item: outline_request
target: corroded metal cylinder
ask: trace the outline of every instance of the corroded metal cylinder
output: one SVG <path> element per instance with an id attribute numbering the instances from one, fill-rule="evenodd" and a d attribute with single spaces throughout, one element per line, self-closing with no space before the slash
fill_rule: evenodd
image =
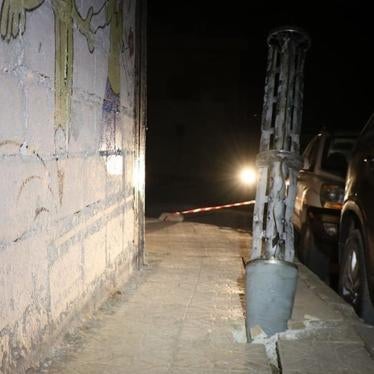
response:
<path id="1" fill-rule="evenodd" d="M 250 332 L 258 326 L 269 336 L 287 329 L 287 323 L 291 316 L 297 278 L 297 268 L 295 264 L 289 262 L 277 260 L 255 260 L 248 263 L 246 268 L 247 274 L 246 294 L 247 312 L 246 324 L 247 328 L 247 338 L 249 342 L 253 338 Z"/>
<path id="2" fill-rule="evenodd" d="M 257 325 L 269 336 L 285 330 L 292 313 L 297 277 L 297 268 L 292 262 L 294 258 L 294 238 L 292 218 L 296 193 L 297 175 L 302 164 L 299 151 L 303 93 L 303 72 L 305 57 L 310 41 L 306 34 L 296 28 L 283 28 L 271 32 L 268 38 L 269 49 L 262 119 L 262 129 L 260 152 L 257 157 L 258 180 L 253 220 L 253 236 L 251 260 L 246 266 L 246 323 L 248 340 L 252 339 L 251 332 Z"/>
<path id="3" fill-rule="evenodd" d="M 262 131 L 260 147 L 260 152 L 257 158 L 258 180 L 253 220 L 253 242 L 251 259 L 264 258 L 268 259 L 275 258 L 293 262 L 294 251 L 292 218 L 296 193 L 297 174 L 301 166 L 299 143 L 303 98 L 303 71 L 306 52 L 310 44 L 310 40 L 306 34 L 297 28 L 283 28 L 271 32 L 267 40 L 269 48 L 262 119 Z"/>

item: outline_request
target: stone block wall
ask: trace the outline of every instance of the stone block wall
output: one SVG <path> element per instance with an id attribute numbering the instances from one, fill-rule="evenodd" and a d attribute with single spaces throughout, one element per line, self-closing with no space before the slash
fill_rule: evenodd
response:
<path id="1" fill-rule="evenodd" d="M 139 58 L 139 35 L 144 25 L 138 20 L 139 8 L 136 0 L 0 0 L 0 290 L 0 373 L 23 372 L 38 362 L 46 345 L 53 341 L 84 307 L 93 308 L 120 284 L 141 261 L 142 246 L 141 227 L 143 223 L 144 155 L 140 154 L 142 137 L 137 136 L 142 128 L 138 107 L 140 91 Z"/>

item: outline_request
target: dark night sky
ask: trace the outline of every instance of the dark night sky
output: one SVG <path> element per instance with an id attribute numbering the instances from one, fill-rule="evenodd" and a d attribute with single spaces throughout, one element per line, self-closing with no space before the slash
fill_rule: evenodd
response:
<path id="1" fill-rule="evenodd" d="M 266 37 L 270 29 L 283 25 L 296 25 L 307 30 L 312 39 L 312 47 L 307 56 L 305 76 L 304 125 L 310 130 L 318 129 L 321 123 L 334 128 L 347 128 L 361 126 L 373 109 L 371 105 L 373 101 L 374 65 L 373 51 L 374 46 L 373 17 L 366 4 L 355 1 L 327 1 L 323 3 L 311 2 L 309 6 L 303 1 L 292 2 L 288 1 L 268 1 L 260 3 L 249 1 L 219 2 L 190 0 L 169 2 L 161 1 L 149 2 L 150 35 L 150 43 L 153 35 L 166 39 L 172 36 L 189 34 L 192 38 L 207 37 L 226 37 L 233 40 L 244 39 L 248 42 L 248 65 L 241 72 L 244 80 L 248 83 L 250 96 L 257 104 L 262 102 L 266 53 Z"/>
<path id="2" fill-rule="evenodd" d="M 186 37 L 191 41 L 197 43 L 201 40 L 224 40 L 227 47 L 227 55 L 231 54 L 230 44 L 241 43 L 245 46 L 238 72 L 240 79 L 240 89 L 245 98 L 240 104 L 247 114 L 247 120 L 226 126 L 217 127 L 217 132 L 222 133 L 222 144 L 226 143 L 230 146 L 237 142 L 239 151 L 245 147 L 246 138 L 253 154 L 257 151 L 253 141 L 257 146 L 259 136 L 267 52 L 266 37 L 271 29 L 284 25 L 294 25 L 302 28 L 308 32 L 312 40 L 312 45 L 307 55 L 305 71 L 304 111 L 302 133 L 311 135 L 323 127 L 334 130 L 360 130 L 373 110 L 374 68 L 374 36 L 372 14 L 364 2 L 342 1 L 309 2 L 301 1 L 268 1 L 264 2 L 244 1 L 220 2 L 191 0 L 168 2 L 160 0 L 149 2 L 148 8 L 149 54 L 148 66 L 149 78 L 148 159 L 148 174 L 158 174 L 160 161 L 155 161 L 163 144 L 172 144 L 175 140 L 175 133 L 165 132 L 162 136 L 164 140 L 158 143 L 154 139 L 155 134 L 164 126 L 163 113 L 158 113 L 158 119 L 154 115 L 154 108 L 157 103 L 158 88 L 164 78 L 165 71 L 175 67 L 176 60 L 169 61 L 165 52 L 160 53 L 157 46 L 161 42 L 172 49 L 178 41 L 182 44 Z M 199 81 L 205 70 L 191 69 L 190 73 L 183 68 L 188 81 Z M 223 154 L 217 154 L 217 150 L 212 148 L 212 156 L 220 158 Z M 190 44 L 185 46 L 187 55 Z M 158 68 L 164 64 L 164 72 Z M 191 54 L 196 52 L 191 48 Z"/>

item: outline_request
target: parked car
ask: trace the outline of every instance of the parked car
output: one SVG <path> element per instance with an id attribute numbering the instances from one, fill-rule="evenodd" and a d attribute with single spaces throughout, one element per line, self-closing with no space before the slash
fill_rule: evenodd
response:
<path id="1" fill-rule="evenodd" d="M 322 279 L 332 286 L 336 287 L 338 275 L 338 228 L 344 193 L 345 180 L 348 162 L 356 136 L 352 134 L 332 134 L 324 131 L 317 134 L 310 142 L 303 153 L 304 163 L 303 167 L 299 174 L 293 221 L 296 235 L 296 251 L 299 259 Z"/>
<path id="2" fill-rule="evenodd" d="M 339 238 L 339 292 L 347 301 L 351 303 L 357 312 L 366 322 L 374 323 L 374 197 L 374 114 L 362 131 L 354 148 L 348 170 L 343 207 L 341 216 Z"/>

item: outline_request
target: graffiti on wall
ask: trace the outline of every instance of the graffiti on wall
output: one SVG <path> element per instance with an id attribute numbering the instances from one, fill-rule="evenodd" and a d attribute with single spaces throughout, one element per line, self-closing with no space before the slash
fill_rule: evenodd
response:
<path id="1" fill-rule="evenodd" d="M 128 33 L 124 33 L 123 22 L 123 0 L 105 0 L 100 8 L 95 10 L 92 6 L 88 9 L 86 16 L 82 16 L 78 10 L 75 0 L 52 0 L 52 4 L 55 20 L 55 113 L 54 117 L 55 137 L 55 149 L 57 154 L 65 152 L 67 148 L 69 126 L 71 111 L 71 101 L 73 82 L 74 48 L 74 23 L 82 35 L 86 38 L 88 48 L 91 53 L 95 50 L 95 35 L 98 30 L 110 27 L 110 46 L 108 60 L 108 74 L 106 88 L 102 107 L 103 119 L 102 132 L 100 138 L 100 149 L 115 150 L 119 145 L 116 139 L 118 130 L 117 125 L 117 116 L 120 110 L 121 62 L 121 56 L 127 48 L 131 51 L 130 57 L 133 58 L 133 32 L 130 27 Z M 26 28 L 26 14 L 40 7 L 46 0 L 4 0 L 1 7 L 0 16 L 0 32 L 3 39 L 9 42 L 25 32 Z M 96 17 L 100 18 L 105 12 L 104 23 L 94 26 L 92 21 Z M 127 3 L 131 7 L 131 0 Z M 122 37 L 127 34 L 127 39 Z"/>
<path id="2" fill-rule="evenodd" d="M 100 150 L 109 152 L 114 151 L 118 148 L 121 148 L 121 140 L 118 138 L 120 133 L 117 124 L 118 118 L 118 114 L 120 111 L 120 90 L 121 86 L 120 65 L 120 56 L 123 39 L 122 41 L 123 25 L 123 15 L 122 2 L 115 1 L 111 1 L 111 4 L 107 7 L 106 18 L 107 23 L 110 24 L 110 43 L 108 63 L 108 72 L 104 98 L 102 108 L 102 126 L 100 140 Z"/>
<path id="3" fill-rule="evenodd" d="M 129 26 L 123 22 L 123 18 L 130 19 L 135 19 L 131 13 L 134 10 L 132 5 L 133 1 L 129 0 L 124 8 L 124 2 L 120 0 L 112 0 L 107 3 L 106 10 L 106 21 L 110 28 L 110 45 L 109 50 L 107 79 L 104 98 L 102 106 L 102 123 L 100 139 L 100 150 L 110 154 L 118 152 L 122 147 L 122 140 L 123 130 L 121 126 L 118 126 L 121 103 L 121 75 L 124 75 L 125 85 L 125 97 L 129 107 L 133 106 L 134 56 L 134 35 L 131 22 Z"/>
<path id="4" fill-rule="evenodd" d="M 105 90 L 103 94 L 102 111 L 98 150 L 110 153 L 122 150 L 122 139 L 123 131 L 119 121 L 119 117 L 121 110 L 121 78 L 131 86 L 125 88 L 125 97 L 133 96 L 134 47 L 133 18 L 129 21 L 129 25 L 124 25 L 124 19 L 128 15 L 133 15 L 134 8 L 131 0 L 102 0 L 96 10 L 92 5 L 88 9 L 84 17 L 78 9 L 76 0 L 50 0 L 54 16 L 55 39 L 54 80 L 54 133 L 55 155 L 61 155 L 67 151 L 71 114 L 73 86 L 74 50 L 74 29 L 76 28 L 86 40 L 89 53 L 95 53 L 95 38 L 98 31 L 108 28 L 109 36 L 108 64 Z M 23 35 L 27 30 L 27 14 L 43 6 L 48 0 L 2 0 L 0 12 L 0 34 L 3 40 L 9 43 Z M 60 207 L 63 203 L 64 173 L 57 160 L 56 178 L 58 179 L 56 196 Z M 25 190 L 25 186 L 32 182 L 37 183 L 42 182 L 42 177 L 32 175 L 21 181 L 18 200 Z M 36 206 L 35 217 L 50 211 L 50 207 Z M 47 187 L 51 189 L 49 172 Z"/>

